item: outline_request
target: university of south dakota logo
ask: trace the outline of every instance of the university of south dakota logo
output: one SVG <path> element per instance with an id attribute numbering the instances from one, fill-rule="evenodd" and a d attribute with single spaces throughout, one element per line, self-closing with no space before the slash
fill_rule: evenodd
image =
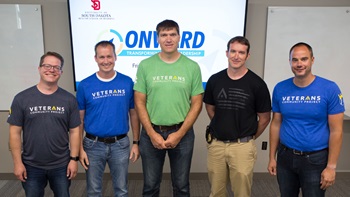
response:
<path id="1" fill-rule="evenodd" d="M 91 2 L 94 3 L 90 6 L 95 10 L 100 10 L 100 0 L 91 0 Z"/>

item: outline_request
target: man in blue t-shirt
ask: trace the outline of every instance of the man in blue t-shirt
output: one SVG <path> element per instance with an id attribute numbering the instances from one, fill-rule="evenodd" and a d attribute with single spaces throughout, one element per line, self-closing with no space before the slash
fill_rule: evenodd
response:
<path id="1" fill-rule="evenodd" d="M 48 181 L 55 196 L 66 197 L 70 197 L 69 190 L 71 179 L 76 176 L 78 168 L 80 138 L 79 129 L 80 122 L 78 106 L 75 97 L 70 93 L 58 86 L 58 82 L 63 72 L 64 59 L 61 55 L 55 52 L 48 52 L 41 57 L 38 69 L 40 76 L 40 80 L 38 84 L 27 89 L 17 94 L 14 99 L 11 106 L 10 114 L 7 121 L 10 125 L 10 137 L 9 142 L 14 164 L 14 175 L 21 181 L 27 197 L 43 197 L 46 185 Z M 23 144 L 21 140 L 21 135 L 23 138 Z"/>
<path id="2" fill-rule="evenodd" d="M 87 189 L 87 196 L 102 196 L 102 181 L 106 163 L 108 164 L 112 178 L 115 196 L 122 197 L 128 196 L 128 180 L 127 182 L 129 158 L 134 163 L 139 157 L 139 134 L 140 126 L 136 112 L 134 108 L 134 99 L 133 82 L 131 78 L 114 70 L 116 58 L 115 49 L 114 44 L 108 41 L 101 41 L 95 45 L 95 60 L 99 67 L 98 71 L 80 82 L 78 89 L 77 97 L 82 123 L 80 128 L 81 134 L 85 130 L 86 134 L 80 149 L 80 162 L 86 171 Z M 130 143 L 127 134 L 129 130 L 129 117 L 131 125 L 133 137 L 133 144 L 130 152 Z"/>
<path id="3" fill-rule="evenodd" d="M 298 197 L 300 188 L 303 196 L 325 196 L 325 190 L 335 182 L 336 166 L 342 143 L 343 119 L 345 109 L 342 94 L 337 85 L 333 82 L 312 74 L 311 68 L 314 62 L 313 52 L 311 46 L 305 43 L 297 43 L 290 50 L 290 64 L 294 77 L 285 80 L 277 84 L 274 89 L 272 102 L 273 114 L 273 118 L 270 127 L 270 158 L 268 169 L 271 175 L 277 175 L 281 196 L 287 196 Z"/>

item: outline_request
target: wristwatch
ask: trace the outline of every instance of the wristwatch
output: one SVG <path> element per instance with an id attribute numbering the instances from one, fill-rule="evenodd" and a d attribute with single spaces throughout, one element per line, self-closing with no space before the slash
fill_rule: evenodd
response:
<path id="1" fill-rule="evenodd" d="M 140 141 L 138 139 L 137 141 L 133 141 L 133 144 L 135 144 L 139 145 Z"/>
<path id="2" fill-rule="evenodd" d="M 79 156 L 74 157 L 70 156 L 70 160 L 79 161 Z"/>

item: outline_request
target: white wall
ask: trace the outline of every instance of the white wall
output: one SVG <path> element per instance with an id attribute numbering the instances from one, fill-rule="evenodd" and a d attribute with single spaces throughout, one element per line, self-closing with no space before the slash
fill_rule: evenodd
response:
<path id="1" fill-rule="evenodd" d="M 49 50 L 61 53 L 65 59 L 64 73 L 60 81 L 60 86 L 73 93 L 74 93 L 72 62 L 71 54 L 68 15 L 68 10 L 66 0 L 0 0 L 0 3 L 5 4 L 13 3 L 42 4 L 42 9 L 44 36 L 45 51 Z M 350 0 L 316 0 L 293 1 L 287 0 L 249 0 L 248 9 L 246 35 L 251 43 L 251 56 L 248 62 L 248 67 L 259 75 L 263 77 L 264 63 L 266 30 L 267 10 L 267 6 L 350 6 Z M 204 108 L 195 125 L 196 138 L 194 154 L 192 162 L 192 172 L 197 172 L 206 173 L 206 143 L 204 137 L 205 128 L 209 121 Z M 0 112 L 0 173 L 12 173 L 13 168 L 12 159 L 8 149 L 8 135 L 7 112 Z M 346 121 L 344 127 L 344 143 L 338 166 L 338 171 L 350 171 L 350 158 L 346 155 L 350 149 L 350 121 Z M 258 155 L 258 159 L 255 168 L 255 172 L 266 172 L 268 160 L 268 150 L 261 150 L 261 141 L 268 141 L 268 131 L 266 131 L 257 139 Z M 140 159 L 137 163 L 130 165 L 130 173 L 138 173 L 142 172 Z M 165 165 L 164 171 L 169 173 L 169 165 Z M 79 172 L 83 172 L 82 167 Z M 10 85 L 10 82 L 4 85 Z M 223 56 L 225 50 L 223 49 Z"/>

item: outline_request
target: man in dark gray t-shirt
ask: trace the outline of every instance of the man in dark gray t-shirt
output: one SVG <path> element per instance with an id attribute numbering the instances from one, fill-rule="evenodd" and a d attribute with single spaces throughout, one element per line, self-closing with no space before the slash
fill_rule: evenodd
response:
<path id="1" fill-rule="evenodd" d="M 63 60 L 62 56 L 54 52 L 48 52 L 41 57 L 38 69 L 40 76 L 40 80 L 38 84 L 19 93 L 15 97 L 12 103 L 10 113 L 7 121 L 10 125 L 10 146 L 14 164 L 14 174 L 22 183 L 26 196 L 44 196 L 44 190 L 49 180 L 50 186 L 56 196 L 64 197 L 69 196 L 69 192 L 70 180 L 76 176 L 78 167 L 80 139 L 79 131 L 80 119 L 76 99 L 72 94 L 59 87 L 57 83 L 62 74 Z M 23 137 L 23 145 L 21 141 L 21 134 Z"/>

